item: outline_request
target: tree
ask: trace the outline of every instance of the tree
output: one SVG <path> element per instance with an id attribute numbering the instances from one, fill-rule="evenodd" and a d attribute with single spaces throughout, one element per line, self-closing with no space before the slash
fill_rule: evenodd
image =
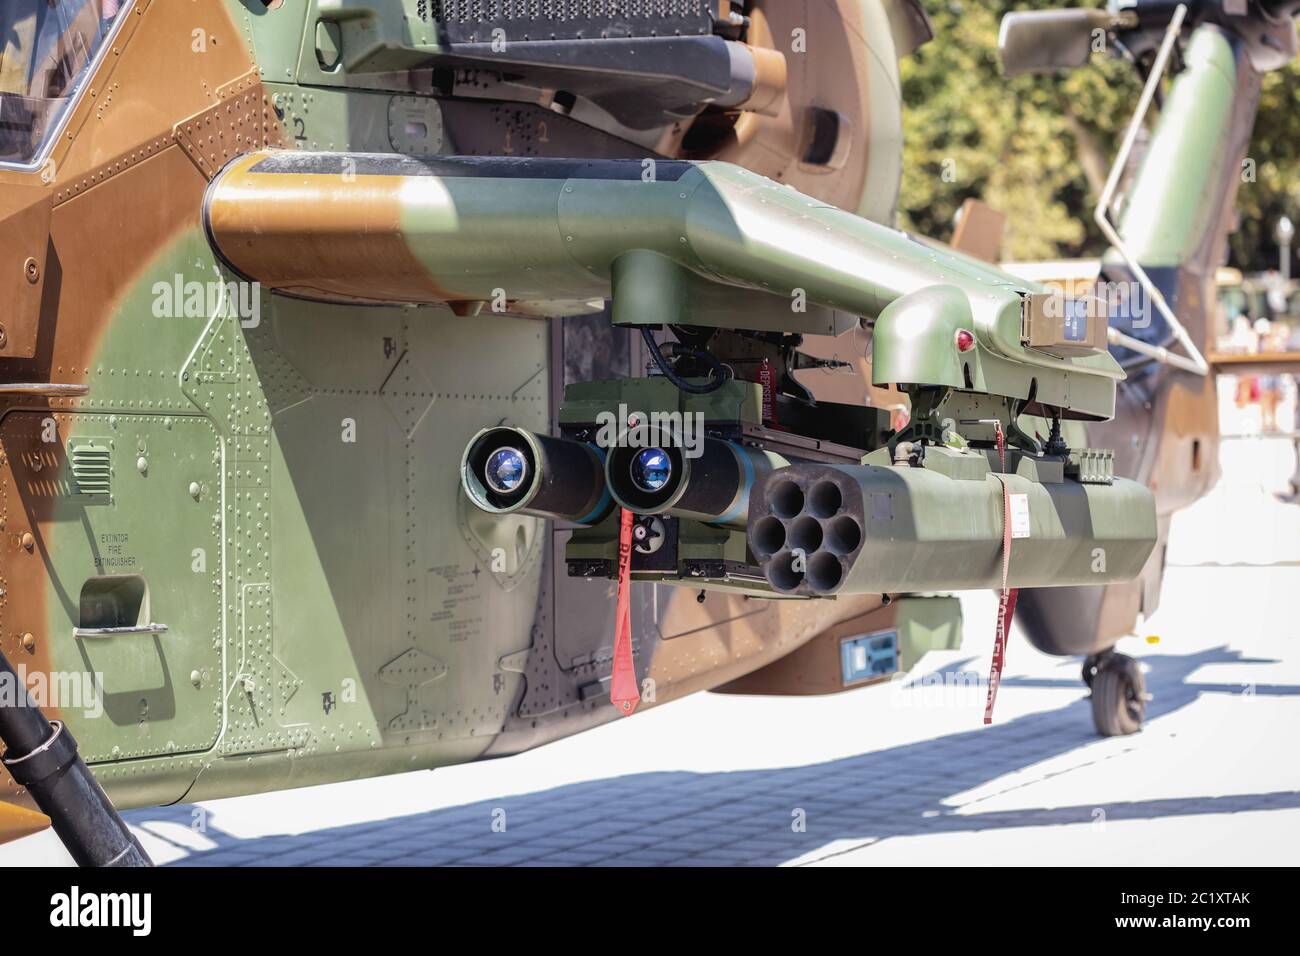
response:
<path id="1" fill-rule="evenodd" d="M 1006 259 L 1038 259 L 1098 255 L 1106 244 L 1092 221 L 1092 210 L 1108 167 L 1140 93 L 1141 81 L 1130 64 L 1104 53 L 1095 53 L 1089 66 L 1067 74 L 1003 77 L 997 53 L 998 26 L 1004 13 L 1014 9 L 1042 9 L 1062 6 L 1045 0 L 987 0 L 967 3 L 927 1 L 936 37 L 901 64 L 904 111 L 905 161 L 899 217 L 904 227 L 942 239 L 951 235 L 954 215 L 964 199 L 975 195 L 1008 215 L 1003 254 Z M 1234 263 L 1248 272 L 1277 266 L 1272 225 L 1284 211 L 1296 219 L 1300 193 L 1300 66 L 1295 64 L 1266 76 L 1251 154 L 1256 163 L 1256 181 L 1242 185 L 1239 197 L 1243 229 L 1233 238 Z"/>

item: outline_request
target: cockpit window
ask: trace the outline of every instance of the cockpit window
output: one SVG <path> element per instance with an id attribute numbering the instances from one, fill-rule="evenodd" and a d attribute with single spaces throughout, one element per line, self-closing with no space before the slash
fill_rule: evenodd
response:
<path id="1" fill-rule="evenodd" d="M 72 101 L 92 61 L 128 0 L 0 0 L 0 162 L 26 164 L 35 160 Z"/>

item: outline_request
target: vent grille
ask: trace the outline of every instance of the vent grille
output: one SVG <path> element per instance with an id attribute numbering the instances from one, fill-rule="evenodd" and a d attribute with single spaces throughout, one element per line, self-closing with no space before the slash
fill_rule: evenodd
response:
<path id="1" fill-rule="evenodd" d="M 706 35 L 712 32 L 711 0 L 431 0 L 428 8 L 452 43 L 491 42 L 493 29 L 504 29 L 508 39 L 520 40 L 579 39 L 687 35 Z"/>
<path id="2" fill-rule="evenodd" d="M 106 442 L 87 441 L 73 444 L 71 448 L 71 467 L 76 493 L 82 495 L 105 496 L 111 494 L 111 452 Z"/>

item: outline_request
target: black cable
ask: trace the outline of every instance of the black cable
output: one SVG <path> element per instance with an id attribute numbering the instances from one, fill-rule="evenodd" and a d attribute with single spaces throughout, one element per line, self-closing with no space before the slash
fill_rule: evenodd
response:
<path id="1" fill-rule="evenodd" d="M 692 383 L 679 376 L 672 368 L 663 355 L 650 327 L 644 325 L 641 330 L 643 339 L 655 363 L 666 378 L 679 389 L 690 394 L 707 394 L 717 390 L 730 378 L 730 371 L 715 357 L 704 350 L 692 350 L 689 354 L 710 366 L 713 374 L 711 380 L 703 384 Z"/>

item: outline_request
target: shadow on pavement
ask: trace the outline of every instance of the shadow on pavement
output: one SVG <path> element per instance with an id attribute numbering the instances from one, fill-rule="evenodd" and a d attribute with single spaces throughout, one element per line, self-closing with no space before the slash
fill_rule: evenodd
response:
<path id="1" fill-rule="evenodd" d="M 961 811 L 944 801 L 1045 760 L 1076 752 L 1085 766 L 1140 748 L 1141 736 L 1102 742 L 1094 734 L 1087 698 L 1050 711 L 1035 713 L 983 728 L 806 766 L 716 773 L 670 772 L 640 774 L 572 784 L 543 791 L 301 834 L 241 839 L 221 831 L 216 814 L 209 815 L 205 836 L 216 844 L 170 865 L 689 865 L 777 865 L 835 844 L 841 852 L 893 836 L 1093 822 L 1096 804 L 980 813 L 969 803 Z M 1204 694 L 1300 696 L 1300 685 L 1187 683 L 1198 667 L 1228 663 L 1269 663 L 1220 646 L 1190 655 L 1146 655 L 1149 721 L 1183 708 Z M 1256 794 L 1175 798 L 1104 804 L 1108 821 L 1300 807 L 1300 790 Z M 909 694 L 969 678 L 973 657 L 903 683 L 895 692 Z M 192 807 L 178 806 L 127 813 L 128 821 L 165 839 L 151 824 L 165 822 L 190 826 Z M 1003 687 L 1076 689 L 1081 686 L 1070 662 L 1070 678 L 1007 678 Z M 806 813 L 807 832 L 793 832 L 799 809 Z M 504 810 L 505 832 L 493 832 L 492 822 Z"/>

